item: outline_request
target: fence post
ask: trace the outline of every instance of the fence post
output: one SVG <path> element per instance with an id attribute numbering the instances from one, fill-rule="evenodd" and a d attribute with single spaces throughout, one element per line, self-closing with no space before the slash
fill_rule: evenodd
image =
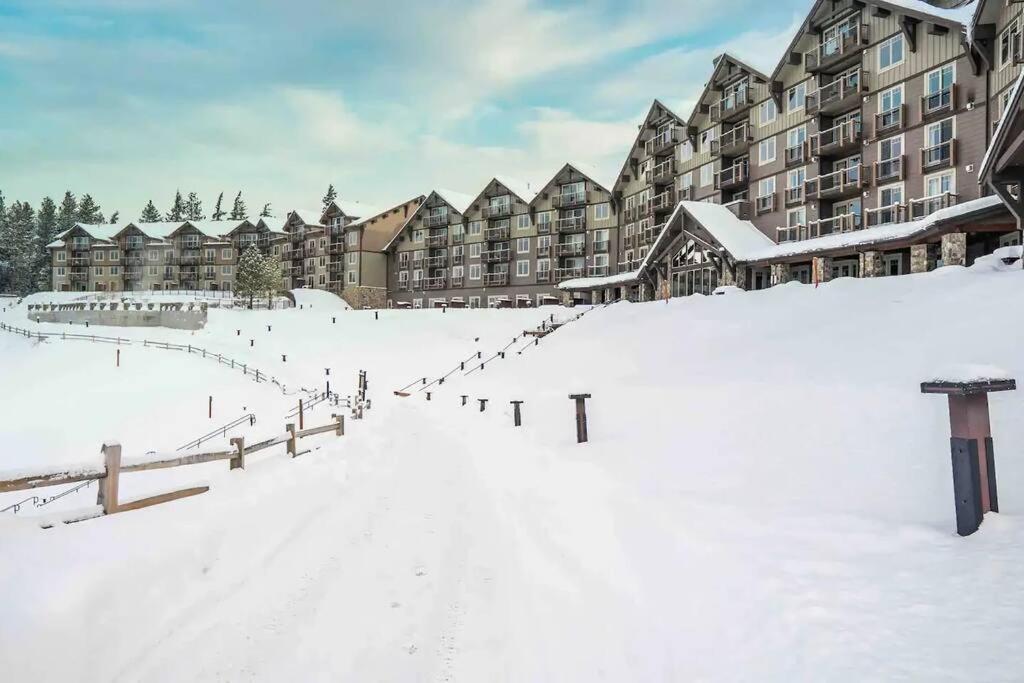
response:
<path id="1" fill-rule="evenodd" d="M 431 400 L 431 392 L 427 391 L 426 394 L 426 400 L 429 401 Z"/>
<path id="2" fill-rule="evenodd" d="M 299 428 L 300 430 L 304 429 L 304 404 L 303 399 L 299 398 L 299 404 L 298 408 L 299 410 L 298 414 L 299 418 Z"/>
<path id="3" fill-rule="evenodd" d="M 519 400 L 514 400 L 509 402 L 514 406 L 514 426 L 518 427 L 521 426 L 521 411 L 520 406 L 525 401 Z"/>
<path id="4" fill-rule="evenodd" d="M 208 418 L 212 420 L 212 403 L 213 399 L 212 395 L 208 397 Z"/>
<path id="5" fill-rule="evenodd" d="M 118 502 L 119 477 L 121 462 L 121 446 L 118 442 L 103 443 L 102 450 L 105 464 L 106 474 L 99 482 L 97 497 L 97 504 L 102 506 L 104 514 L 112 514 L 117 512 Z"/>
<path id="6" fill-rule="evenodd" d="M 344 436 L 344 414 L 332 414 L 332 418 L 334 419 L 337 424 L 336 431 L 336 436 Z"/>
<path id="7" fill-rule="evenodd" d="M 296 457 L 297 450 L 296 446 L 295 425 L 292 423 L 286 423 L 286 431 L 290 434 L 287 444 L 287 452 L 292 458 Z"/>
<path id="8" fill-rule="evenodd" d="M 467 402 L 468 396 L 466 395 L 460 395 L 461 397 L 461 405 L 464 406 L 468 403 Z"/>
<path id="9" fill-rule="evenodd" d="M 479 412 L 484 412 L 486 408 L 486 404 L 488 400 L 489 399 L 483 398 L 481 399 L 477 399 L 480 403 Z"/>
<path id="10" fill-rule="evenodd" d="M 245 452 L 244 437 L 236 437 L 231 439 L 230 438 L 230 443 L 236 447 L 238 451 L 238 454 L 230 459 L 230 470 L 245 468 Z"/>
<path id="11" fill-rule="evenodd" d="M 119 347 L 116 351 L 116 367 L 120 368 L 120 350 Z"/>
<path id="12" fill-rule="evenodd" d="M 591 397 L 591 394 L 575 394 L 568 397 L 572 400 L 575 400 L 576 412 L 577 442 L 582 443 L 588 441 L 587 423 L 585 400 Z"/>

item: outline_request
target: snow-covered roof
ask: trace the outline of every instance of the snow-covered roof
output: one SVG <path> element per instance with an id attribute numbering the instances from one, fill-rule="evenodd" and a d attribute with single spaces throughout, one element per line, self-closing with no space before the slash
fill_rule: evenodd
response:
<path id="1" fill-rule="evenodd" d="M 995 132 L 982 160 L 978 175 L 978 183 L 984 183 L 991 170 L 991 165 L 995 162 L 995 158 L 998 153 L 997 149 L 1002 148 L 1002 143 L 1012 126 L 1012 117 L 1006 113 L 1018 110 L 1024 88 L 1024 70 L 1018 77 L 1012 90 L 1010 98 L 1004 110 Z"/>
<path id="2" fill-rule="evenodd" d="M 580 290 L 599 289 L 605 287 L 632 282 L 636 280 L 642 271 L 638 270 L 601 277 L 597 277 L 577 278 L 564 281 L 558 284 L 558 288 L 564 290 Z"/>
<path id="3" fill-rule="evenodd" d="M 739 261 L 763 261 L 838 249 L 846 249 L 912 238 L 928 230 L 938 223 L 945 222 L 966 216 L 976 212 L 989 210 L 1003 204 L 998 196 L 986 196 L 939 210 L 923 218 L 914 221 L 880 226 L 844 233 L 833 234 L 797 242 L 773 244 L 767 249 L 748 251 L 743 256 L 733 254 Z"/>
<path id="4" fill-rule="evenodd" d="M 351 218 L 365 219 L 383 213 L 386 209 L 378 208 L 356 200 L 343 200 L 339 199 L 334 202 L 345 215 Z"/>
<path id="5" fill-rule="evenodd" d="M 291 210 L 289 214 L 295 214 L 307 225 L 321 225 L 321 219 L 323 215 L 323 209 L 296 208 Z"/>
<path id="6" fill-rule="evenodd" d="M 434 192 L 460 214 L 465 214 L 476 198 L 467 194 L 446 189 L 436 189 Z"/>
<path id="7" fill-rule="evenodd" d="M 969 26 L 979 3 L 975 2 L 962 7 L 951 9 L 944 9 L 933 6 L 922 0 L 884 0 L 883 4 L 888 4 L 896 7 L 900 7 L 942 19 L 959 23 L 965 26 Z"/>
<path id="8" fill-rule="evenodd" d="M 94 239 L 107 241 L 112 240 L 114 236 L 124 228 L 125 224 L 96 224 L 76 223 L 72 228 L 57 235 L 58 240 L 62 239 L 70 232 L 76 228 L 83 230 Z"/>
<path id="9" fill-rule="evenodd" d="M 186 221 L 187 224 L 192 226 L 207 237 L 221 237 L 233 231 L 243 224 L 250 221 L 244 220 L 224 220 L 220 221 L 206 220 Z"/>
<path id="10" fill-rule="evenodd" d="M 494 179 L 526 203 L 531 203 L 537 195 L 540 188 L 536 183 L 530 183 L 510 176 L 498 175 Z"/>
<path id="11" fill-rule="evenodd" d="M 775 245 L 775 243 L 749 221 L 740 219 L 725 205 L 691 201 L 684 201 L 679 204 L 688 214 L 706 230 L 736 259 L 743 260 L 743 256 Z"/>
<path id="12" fill-rule="evenodd" d="M 603 180 L 597 167 L 587 163 L 579 163 L 575 161 L 571 161 L 567 164 L 574 168 L 607 191 L 610 191 L 614 183 L 608 183 Z"/>

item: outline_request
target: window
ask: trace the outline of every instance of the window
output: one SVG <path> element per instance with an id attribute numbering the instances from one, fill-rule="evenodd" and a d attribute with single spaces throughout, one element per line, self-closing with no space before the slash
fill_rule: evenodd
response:
<path id="1" fill-rule="evenodd" d="M 409 277 L 409 271 L 399 271 L 398 276 L 398 280 L 400 284 L 404 286 L 408 283 Z"/>
<path id="2" fill-rule="evenodd" d="M 593 258 L 594 262 L 594 266 L 599 267 L 607 267 L 609 264 L 609 258 L 608 254 L 602 254 L 595 254 Z"/>
<path id="3" fill-rule="evenodd" d="M 209 248 L 205 250 L 205 256 L 206 260 L 211 261 L 216 259 L 216 249 L 211 249 Z"/>
<path id="4" fill-rule="evenodd" d="M 413 242 L 423 242 L 424 240 L 425 231 L 421 229 L 413 230 L 412 238 Z"/>
<path id="5" fill-rule="evenodd" d="M 118 276 L 119 274 L 119 267 L 117 266 L 111 266 L 109 270 L 110 270 L 110 275 L 113 276 Z"/>
<path id="6" fill-rule="evenodd" d="M 758 184 L 758 197 L 766 197 L 775 193 L 776 186 L 775 181 L 775 176 L 760 180 Z"/>
<path id="7" fill-rule="evenodd" d="M 953 145 L 951 141 L 954 137 L 954 118 L 949 118 L 937 123 L 926 125 L 924 147 L 922 153 L 922 167 L 926 169 L 946 165 L 952 165 L 953 155 Z"/>
<path id="8" fill-rule="evenodd" d="M 56 257 L 56 261 L 59 262 L 65 262 L 66 258 L 66 253 L 64 252 L 57 252 Z"/>
<path id="9" fill-rule="evenodd" d="M 94 259 L 96 262 L 100 262 L 104 261 L 105 253 L 106 252 L 101 251 L 97 251 L 95 252 L 94 253 Z"/>
<path id="10" fill-rule="evenodd" d="M 889 179 L 900 176 L 903 171 L 902 165 L 903 145 L 903 136 L 896 136 L 879 142 L 879 160 L 877 164 L 875 175 L 877 180 Z"/>
<path id="11" fill-rule="evenodd" d="M 805 81 L 791 88 L 787 92 L 787 101 L 786 112 L 790 113 L 804 109 L 807 89 L 807 85 Z"/>
<path id="12" fill-rule="evenodd" d="M 464 266 L 453 266 L 452 271 L 452 278 L 462 278 L 464 274 Z"/>
<path id="13" fill-rule="evenodd" d="M 787 149 L 793 149 L 802 146 L 807 138 L 807 131 L 806 126 L 798 126 L 787 131 Z"/>
<path id="14" fill-rule="evenodd" d="M 521 230 L 525 229 L 529 229 L 531 224 L 529 214 L 521 214 L 517 216 L 517 229 Z"/>
<path id="15" fill-rule="evenodd" d="M 471 264 L 469 267 L 469 280 L 479 280 L 481 275 L 481 268 L 480 264 Z"/>
<path id="16" fill-rule="evenodd" d="M 413 308 L 416 309 L 421 309 L 423 306 L 423 299 L 421 298 L 417 298 L 413 300 Z"/>
<path id="17" fill-rule="evenodd" d="M 903 62 L 904 54 L 904 43 L 902 34 L 897 34 L 879 44 L 878 49 L 878 56 L 879 72 L 893 67 Z"/>
<path id="18" fill-rule="evenodd" d="M 470 308 L 480 308 L 480 296 L 473 296 L 469 298 L 469 304 Z"/>
<path id="19" fill-rule="evenodd" d="M 408 268 L 410 260 L 410 252 L 399 252 L 399 264 L 400 268 Z"/>
<path id="20" fill-rule="evenodd" d="M 690 160 L 693 156 L 693 147 L 688 138 L 679 145 L 680 160 L 684 162 Z"/>
<path id="21" fill-rule="evenodd" d="M 1007 88 L 1000 94 L 999 99 L 999 114 L 1000 120 L 1005 113 L 1008 107 L 1011 95 L 1012 95 L 1012 88 Z"/>
<path id="22" fill-rule="evenodd" d="M 711 185 L 713 177 L 713 164 L 706 164 L 700 168 L 700 184 L 702 188 Z"/>
<path id="23" fill-rule="evenodd" d="M 1013 62 L 1015 57 L 1018 57 L 1020 37 L 1020 27 L 1019 20 L 1014 19 L 1007 27 L 1000 36 L 999 49 L 999 66 L 1002 68 Z"/>
<path id="24" fill-rule="evenodd" d="M 706 153 L 710 151 L 710 144 L 716 137 L 716 128 L 710 128 L 700 133 L 698 149 L 699 153 Z"/>
<path id="25" fill-rule="evenodd" d="M 926 80 L 925 95 L 931 95 L 939 94 L 951 87 L 955 79 L 954 64 L 948 64 L 929 73 L 926 76 Z"/>
<path id="26" fill-rule="evenodd" d="M 347 247 L 354 247 L 358 246 L 359 238 L 359 231 L 353 230 L 346 234 L 345 239 Z"/>
<path id="27" fill-rule="evenodd" d="M 796 227 L 806 225 L 806 207 L 798 207 L 800 208 L 793 209 L 787 212 L 787 227 Z"/>
<path id="28" fill-rule="evenodd" d="M 595 230 L 592 235 L 592 242 L 596 245 L 603 243 L 607 243 L 609 240 L 609 230 L 605 229 L 600 230 Z"/>
<path id="29" fill-rule="evenodd" d="M 774 99 L 768 99 L 760 104 L 758 108 L 758 123 L 760 126 L 764 126 L 775 121 L 777 114 L 777 108 Z"/>
<path id="30" fill-rule="evenodd" d="M 879 207 L 888 207 L 901 204 L 903 200 L 903 184 L 898 184 L 885 187 L 879 189 Z"/>
<path id="31" fill-rule="evenodd" d="M 481 221 L 471 221 L 469 225 L 469 235 L 480 235 L 482 231 L 482 225 Z"/>
<path id="32" fill-rule="evenodd" d="M 357 271 L 353 270 L 348 270 L 350 271 L 346 271 L 346 279 L 348 284 L 356 284 L 357 278 Z"/>
<path id="33" fill-rule="evenodd" d="M 357 263 L 357 255 L 354 253 L 350 253 L 346 255 L 347 265 L 351 266 L 355 266 Z"/>
<path id="34" fill-rule="evenodd" d="M 551 264 L 550 259 L 538 259 L 536 268 L 538 273 L 550 272 L 551 268 Z"/>
<path id="35" fill-rule="evenodd" d="M 102 267 L 94 267 L 94 275 L 97 276 L 102 276 L 104 273 L 104 268 Z"/>
<path id="36" fill-rule="evenodd" d="M 148 253 L 148 257 L 150 261 L 157 261 L 158 259 L 158 252 L 154 250 L 150 250 Z"/>
<path id="37" fill-rule="evenodd" d="M 801 167 L 801 168 L 789 170 L 787 174 L 787 189 L 791 189 L 802 188 L 806 179 L 806 167 Z"/>
<path id="38" fill-rule="evenodd" d="M 57 276 L 63 277 L 66 273 L 66 271 L 64 267 L 58 267 L 56 271 Z"/>
<path id="39" fill-rule="evenodd" d="M 601 203 L 594 206 L 594 216 L 595 220 L 608 220 L 610 217 L 610 203 Z"/>
<path id="40" fill-rule="evenodd" d="M 528 276 L 530 271 L 529 267 L 530 263 L 529 260 L 518 260 L 516 263 L 516 275 L 519 277 L 524 277 Z"/>
<path id="41" fill-rule="evenodd" d="M 543 212 L 536 213 L 536 221 L 538 226 L 544 225 L 545 226 L 549 226 L 552 220 L 552 212 L 548 211 Z"/>
<path id="42" fill-rule="evenodd" d="M 148 275 L 151 277 L 155 277 L 159 275 L 159 268 L 155 266 L 150 266 L 148 269 Z"/>
<path id="43" fill-rule="evenodd" d="M 475 243 L 470 245 L 469 244 L 470 248 L 469 252 L 470 258 L 479 258 L 481 253 L 481 243 Z"/>
<path id="44" fill-rule="evenodd" d="M 231 275 L 232 273 L 232 266 L 230 265 L 223 265 L 221 270 L 221 274 L 224 275 Z"/>
<path id="45" fill-rule="evenodd" d="M 773 136 L 759 142 L 759 164 L 764 165 L 775 161 L 776 157 L 776 138 Z"/>
<path id="46" fill-rule="evenodd" d="M 948 171 L 930 176 L 925 178 L 925 193 L 926 197 L 935 197 L 943 195 L 947 193 L 951 194 L 955 193 L 955 178 L 952 171 Z"/>
<path id="47" fill-rule="evenodd" d="M 530 249 L 530 242 L 529 238 L 518 238 L 517 241 L 517 253 L 522 254 L 529 253 Z"/>
<path id="48" fill-rule="evenodd" d="M 902 104 L 903 89 L 901 85 L 882 92 L 879 96 L 879 111 L 884 113 L 898 109 Z"/>

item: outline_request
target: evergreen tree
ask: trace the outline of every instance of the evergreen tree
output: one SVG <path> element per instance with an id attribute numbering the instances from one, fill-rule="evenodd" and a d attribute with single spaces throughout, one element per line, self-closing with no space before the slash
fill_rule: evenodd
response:
<path id="1" fill-rule="evenodd" d="M 273 296 L 281 287 L 282 277 L 282 264 L 278 256 L 270 255 L 263 258 L 262 287 L 266 294 L 267 298 L 267 306 L 269 310 L 272 306 Z"/>
<path id="2" fill-rule="evenodd" d="M 32 293 L 35 283 L 35 275 L 36 255 L 34 249 L 35 213 L 31 205 L 25 202 L 15 201 L 7 211 L 5 225 L 6 236 L 4 240 L 8 245 L 11 256 L 11 275 L 9 287 L 13 293 L 22 296 Z"/>
<path id="3" fill-rule="evenodd" d="M 213 221 L 220 221 L 224 219 L 225 213 L 222 209 L 222 204 L 224 195 L 222 191 L 218 196 L 213 213 L 211 217 Z"/>
<path id="4" fill-rule="evenodd" d="M 239 259 L 237 270 L 235 288 L 238 294 L 249 299 L 249 308 L 252 309 L 254 297 L 265 290 L 266 272 L 264 258 L 256 246 L 251 244 Z"/>
<path id="5" fill-rule="evenodd" d="M 78 204 L 76 215 L 76 221 L 85 224 L 99 224 L 104 222 L 104 218 L 99 205 L 95 203 L 90 194 L 85 194 Z"/>
<path id="6" fill-rule="evenodd" d="M 229 218 L 232 220 L 243 220 L 247 219 L 247 211 L 245 203 L 242 197 L 241 191 L 239 191 L 234 201 L 232 210 Z"/>
<path id="7" fill-rule="evenodd" d="M 70 191 L 66 191 L 58 211 L 57 218 L 58 231 L 62 232 L 72 228 L 78 220 L 78 204 L 76 198 Z"/>
<path id="8" fill-rule="evenodd" d="M 168 213 L 166 217 L 166 221 L 173 222 L 182 222 L 185 218 L 185 204 L 180 191 L 177 191 L 175 197 L 171 210 Z"/>
<path id="9" fill-rule="evenodd" d="M 335 201 L 337 197 L 337 193 L 333 185 L 334 184 L 330 184 L 326 194 L 322 200 L 324 211 L 329 207 L 331 203 Z"/>
<path id="10" fill-rule="evenodd" d="M 140 215 L 140 222 L 147 223 L 161 222 L 162 218 L 160 213 L 151 200 L 150 199 Z"/>
<path id="11" fill-rule="evenodd" d="M 202 209 L 202 203 L 195 192 L 190 192 L 185 205 L 185 219 L 192 221 L 197 221 L 205 219 Z"/>
<path id="12" fill-rule="evenodd" d="M 272 216 L 271 211 L 271 203 L 266 203 L 263 207 L 259 215 L 259 217 L 263 218 Z"/>
<path id="13" fill-rule="evenodd" d="M 110 217 L 109 221 L 111 225 L 112 224 L 116 225 L 118 223 L 119 217 L 119 211 L 115 211 Z"/>
<path id="14" fill-rule="evenodd" d="M 13 259 L 13 254 L 10 246 L 9 239 L 10 238 L 7 227 L 7 213 L 6 202 L 2 192 L 0 192 L 0 292 L 8 292 L 12 275 Z"/>
<path id="15" fill-rule="evenodd" d="M 35 277 L 37 290 L 47 291 L 52 289 L 52 267 L 50 261 L 51 257 L 47 245 L 54 241 L 59 232 L 57 224 L 57 208 L 55 203 L 49 196 L 42 200 L 36 219 L 35 236 L 35 248 L 36 260 L 33 270 Z"/>

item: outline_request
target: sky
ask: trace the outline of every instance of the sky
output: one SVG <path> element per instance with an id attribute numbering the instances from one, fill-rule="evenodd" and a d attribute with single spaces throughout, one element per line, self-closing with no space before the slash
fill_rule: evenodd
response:
<path id="1" fill-rule="evenodd" d="M 440 187 L 476 195 L 493 176 L 504 175 L 542 186 L 568 161 L 588 164 L 609 184 L 619 170 L 652 99 L 657 98 L 685 118 L 711 72 L 713 58 L 725 50 L 770 74 L 812 0 L 373 0 L 0 0 L 0 189 L 7 198 L 38 202 L 43 196 L 90 192 L 108 214 L 117 209 L 124 220 L 135 220 L 149 198 L 165 212 L 177 190 L 198 192 L 208 214 L 219 192 L 229 197 L 240 189 L 253 214 L 268 201 L 277 216 L 291 208 L 316 206 L 332 182 L 341 197 L 386 207 Z"/>

